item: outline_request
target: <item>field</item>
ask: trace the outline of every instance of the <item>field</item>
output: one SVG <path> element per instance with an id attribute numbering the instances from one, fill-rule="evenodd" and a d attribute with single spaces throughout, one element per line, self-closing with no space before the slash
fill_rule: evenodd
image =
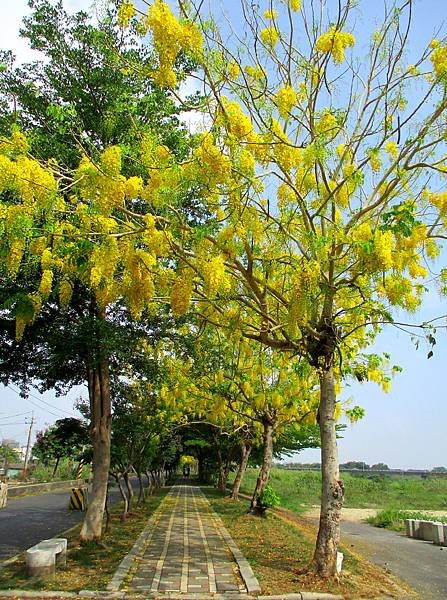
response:
<path id="1" fill-rule="evenodd" d="M 345 488 L 345 508 L 375 508 L 379 509 L 390 508 L 423 510 L 447 510 L 447 478 L 437 477 L 425 479 L 418 477 L 386 476 L 378 475 L 358 476 L 347 474 L 342 475 Z M 274 468 L 271 473 L 270 483 L 275 491 L 280 495 L 282 500 L 281 505 L 300 514 L 312 506 L 319 505 L 320 499 L 321 475 L 317 472 L 290 471 Z M 249 469 L 243 482 L 242 488 L 244 492 L 251 493 L 255 485 L 257 474 L 257 469 Z"/>

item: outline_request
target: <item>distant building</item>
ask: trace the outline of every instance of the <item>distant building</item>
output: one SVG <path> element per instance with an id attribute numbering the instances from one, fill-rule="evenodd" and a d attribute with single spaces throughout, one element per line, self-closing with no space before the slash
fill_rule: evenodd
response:
<path id="1" fill-rule="evenodd" d="M 11 438 L 3 438 L 2 441 L 2 445 L 5 446 L 15 449 L 20 451 L 20 443 L 15 440 Z"/>

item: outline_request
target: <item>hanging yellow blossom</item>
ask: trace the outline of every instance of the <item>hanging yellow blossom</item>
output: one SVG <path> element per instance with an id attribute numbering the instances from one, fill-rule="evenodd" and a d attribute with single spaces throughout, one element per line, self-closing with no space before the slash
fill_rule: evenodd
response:
<path id="1" fill-rule="evenodd" d="M 447 72 L 447 46 L 443 46 L 438 43 L 434 46 L 433 45 L 433 41 L 431 45 L 434 49 L 432 53 L 430 58 L 433 65 L 436 76 L 439 78 L 443 77 Z"/>
<path id="2" fill-rule="evenodd" d="M 301 6 L 301 1 L 303 0 L 287 0 L 287 3 L 291 10 L 296 12 L 300 10 Z"/>
<path id="3" fill-rule="evenodd" d="M 127 27 L 132 19 L 136 13 L 136 10 L 132 2 L 125 2 L 119 7 L 118 11 L 117 22 L 120 27 Z"/>
<path id="4" fill-rule="evenodd" d="M 263 15 L 265 19 L 269 20 L 273 20 L 277 18 L 278 16 L 278 11 L 274 10 L 266 10 Z"/>
<path id="5" fill-rule="evenodd" d="M 339 128 L 336 117 L 330 110 L 326 109 L 320 119 L 316 123 L 316 130 L 318 134 L 323 135 L 335 135 Z"/>
<path id="6" fill-rule="evenodd" d="M 292 108 L 297 105 L 298 101 L 297 94 L 291 86 L 286 86 L 286 87 L 279 89 L 276 95 L 276 102 L 280 116 L 283 118 L 289 117 L 291 112 Z"/>
<path id="7" fill-rule="evenodd" d="M 369 149 L 368 154 L 370 159 L 370 163 L 371 167 L 374 172 L 379 172 L 381 168 L 381 159 L 380 150 L 378 149 Z"/>
<path id="8" fill-rule="evenodd" d="M 192 277 L 190 280 L 184 275 L 177 278 L 172 287 L 171 294 L 171 308 L 173 313 L 178 316 L 181 316 L 187 313 L 189 308 L 193 286 Z"/>
<path id="9" fill-rule="evenodd" d="M 316 42 L 316 50 L 325 53 L 331 53 L 335 64 L 341 64 L 344 59 L 345 48 L 354 46 L 355 42 L 355 38 L 352 34 L 339 31 L 334 27 L 332 26 L 328 32 L 320 35 Z"/>
<path id="10" fill-rule="evenodd" d="M 387 153 L 390 157 L 391 159 L 396 160 L 398 156 L 398 149 L 397 145 L 395 141 L 391 140 L 385 144 L 384 148 Z"/>
<path id="11" fill-rule="evenodd" d="M 47 298 L 50 294 L 52 289 L 53 277 L 53 272 L 50 270 L 43 270 L 41 281 L 39 287 L 39 293 L 43 298 Z"/>
<path id="12" fill-rule="evenodd" d="M 279 32 L 274 26 L 270 26 L 265 28 L 260 31 L 260 37 L 263 43 L 267 46 L 272 48 L 276 45 L 279 40 Z"/>

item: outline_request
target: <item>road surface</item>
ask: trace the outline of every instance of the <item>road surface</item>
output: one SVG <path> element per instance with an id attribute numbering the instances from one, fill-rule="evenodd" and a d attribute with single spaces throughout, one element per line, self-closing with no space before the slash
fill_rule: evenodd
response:
<path id="1" fill-rule="evenodd" d="M 341 525 L 342 534 L 341 538 L 342 544 L 362 555 L 396 575 L 413 587 L 423 600 L 447 600 L 447 547 L 436 546 L 430 542 L 408 538 L 401 534 L 383 529 L 374 527 L 364 523 L 343 521 Z"/>
<path id="2" fill-rule="evenodd" d="M 8 499 L 7 507 L 0 510 L 0 563 L 45 539 L 56 537 L 64 531 L 82 521 L 85 512 L 68 510 L 69 491 L 53 492 L 36 495 Z M 119 491 L 113 488 L 109 493 L 109 503 L 116 502 L 119 498 Z"/>

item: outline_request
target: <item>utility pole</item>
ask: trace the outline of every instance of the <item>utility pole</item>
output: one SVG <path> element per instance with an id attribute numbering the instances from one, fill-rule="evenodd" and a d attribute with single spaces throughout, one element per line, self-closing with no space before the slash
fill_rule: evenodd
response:
<path id="1" fill-rule="evenodd" d="M 35 421 L 34 418 L 34 412 L 32 412 L 32 415 L 29 428 L 27 444 L 25 457 L 23 474 L 23 478 L 25 478 L 27 474 L 27 470 L 30 452 L 32 428 Z"/>

